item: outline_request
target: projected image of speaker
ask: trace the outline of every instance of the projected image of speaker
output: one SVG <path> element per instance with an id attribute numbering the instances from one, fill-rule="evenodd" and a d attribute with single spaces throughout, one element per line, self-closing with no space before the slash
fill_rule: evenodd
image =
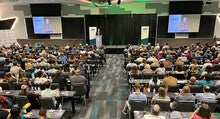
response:
<path id="1" fill-rule="evenodd" d="M 200 21 L 201 15 L 199 14 L 187 14 L 189 15 L 183 14 L 177 14 L 173 15 L 169 15 L 168 29 L 168 33 L 184 33 L 199 32 Z"/>
<path id="2" fill-rule="evenodd" d="M 34 33 L 37 34 L 60 34 L 62 33 L 61 18 L 62 17 L 50 17 L 38 16 L 34 16 L 36 17 L 32 17 L 33 24 L 34 28 Z"/>

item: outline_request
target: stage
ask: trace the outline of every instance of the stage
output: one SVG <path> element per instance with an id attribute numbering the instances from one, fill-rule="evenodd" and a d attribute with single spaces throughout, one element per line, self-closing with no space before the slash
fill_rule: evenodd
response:
<path id="1" fill-rule="evenodd" d="M 104 45 L 105 49 L 106 49 L 105 52 L 107 54 L 123 54 L 123 50 L 125 49 L 126 45 Z"/>

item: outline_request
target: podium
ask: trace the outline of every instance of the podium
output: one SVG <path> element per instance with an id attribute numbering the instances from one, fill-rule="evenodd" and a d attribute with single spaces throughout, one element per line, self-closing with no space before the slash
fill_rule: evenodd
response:
<path id="1" fill-rule="evenodd" d="M 96 35 L 96 46 L 99 47 L 103 45 L 102 42 L 102 35 Z"/>

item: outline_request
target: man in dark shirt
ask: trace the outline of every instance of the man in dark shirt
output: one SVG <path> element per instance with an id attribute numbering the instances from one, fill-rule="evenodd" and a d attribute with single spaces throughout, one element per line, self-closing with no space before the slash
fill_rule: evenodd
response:
<path id="1" fill-rule="evenodd" d="M 59 83 L 59 88 L 60 90 L 64 90 L 64 87 L 67 87 L 67 81 L 65 77 L 61 75 L 60 76 L 61 72 L 62 71 L 58 70 L 57 69 L 55 77 L 53 79 L 53 83 Z"/>

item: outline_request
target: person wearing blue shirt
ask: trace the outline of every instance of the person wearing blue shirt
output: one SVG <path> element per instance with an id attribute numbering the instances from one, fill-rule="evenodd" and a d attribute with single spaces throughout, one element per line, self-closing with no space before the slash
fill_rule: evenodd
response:
<path id="1" fill-rule="evenodd" d="M 200 85 L 204 86 L 205 85 L 214 86 L 214 82 L 210 79 L 212 79 L 212 76 L 209 74 L 208 73 L 205 77 L 205 79 L 199 82 L 198 85 Z"/>
<path id="2" fill-rule="evenodd" d="M 141 92 L 140 91 L 141 87 L 139 83 L 136 83 L 134 87 L 135 87 L 135 92 L 134 92 L 131 94 L 129 96 L 128 100 L 127 100 L 123 109 L 122 112 L 124 115 L 127 115 L 127 110 L 128 110 L 130 106 L 130 102 L 133 100 L 140 100 L 148 102 L 147 101 L 146 95 Z"/>
<path id="3" fill-rule="evenodd" d="M 63 64 L 67 64 L 67 56 L 63 55 L 65 54 L 63 53 L 62 52 L 58 59 L 59 62 L 60 60 Z"/>

